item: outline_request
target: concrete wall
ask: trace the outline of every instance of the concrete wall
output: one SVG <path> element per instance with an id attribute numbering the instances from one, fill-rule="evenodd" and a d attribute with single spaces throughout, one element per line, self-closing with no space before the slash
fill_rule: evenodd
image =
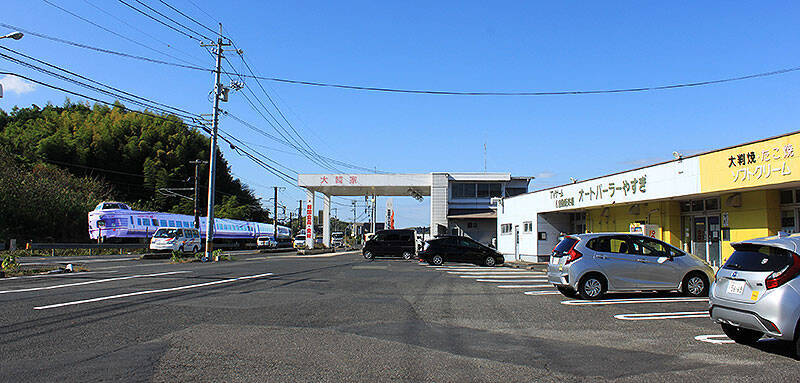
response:
<path id="1" fill-rule="evenodd" d="M 448 188 L 449 178 L 447 173 L 431 173 L 431 204 L 430 225 L 431 235 L 444 234 L 447 233 L 437 233 L 438 224 L 449 228 L 447 219 L 448 207 L 448 202 L 449 192 Z"/>

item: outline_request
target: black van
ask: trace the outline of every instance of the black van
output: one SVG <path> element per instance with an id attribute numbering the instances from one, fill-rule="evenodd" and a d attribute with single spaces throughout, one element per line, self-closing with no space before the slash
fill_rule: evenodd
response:
<path id="1" fill-rule="evenodd" d="M 363 257 L 367 259 L 372 259 L 377 256 L 381 256 L 402 257 L 407 260 L 412 259 L 416 253 L 416 235 L 415 230 L 407 229 L 401 230 L 385 230 L 377 231 L 375 235 L 369 240 L 365 244 L 362 250 Z"/>

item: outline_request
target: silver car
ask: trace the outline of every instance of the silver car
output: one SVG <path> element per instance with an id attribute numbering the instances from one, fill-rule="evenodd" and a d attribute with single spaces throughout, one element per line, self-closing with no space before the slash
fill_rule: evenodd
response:
<path id="1" fill-rule="evenodd" d="M 668 291 L 681 290 L 685 294 L 691 296 L 706 296 L 715 272 L 704 260 L 684 252 L 664 242 L 642 235 L 626 233 L 593 233 L 566 236 L 554 249 L 548 267 L 548 280 L 563 294 L 569 297 L 579 295 L 584 299 L 600 299 L 607 291 Z"/>
<path id="2" fill-rule="evenodd" d="M 710 294 L 710 313 L 712 320 L 720 324 L 725 334 L 736 342 L 746 344 L 755 342 L 765 334 L 770 337 L 794 342 L 794 352 L 800 356 L 800 344 L 798 340 L 800 321 L 800 259 L 798 252 L 800 236 L 781 233 L 777 236 L 768 237 L 733 243 L 734 252 L 718 272 Z"/>

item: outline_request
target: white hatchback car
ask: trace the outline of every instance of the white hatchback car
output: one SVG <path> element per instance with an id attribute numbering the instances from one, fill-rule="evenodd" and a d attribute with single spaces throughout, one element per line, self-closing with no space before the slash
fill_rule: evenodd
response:
<path id="1" fill-rule="evenodd" d="M 201 247 L 201 240 L 200 235 L 197 229 L 185 228 L 158 228 L 154 234 L 150 243 L 150 249 L 158 251 L 170 251 L 189 252 L 196 253 Z"/>

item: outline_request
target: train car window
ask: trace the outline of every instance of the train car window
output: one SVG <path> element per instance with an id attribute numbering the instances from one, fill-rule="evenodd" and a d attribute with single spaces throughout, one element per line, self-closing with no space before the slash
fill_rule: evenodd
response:
<path id="1" fill-rule="evenodd" d="M 155 226 L 159 226 L 158 221 L 159 220 L 153 219 L 152 220 L 152 225 Z"/>
<path id="2" fill-rule="evenodd" d="M 130 218 L 130 222 L 132 226 L 134 224 L 134 220 L 132 216 L 128 217 Z"/>

